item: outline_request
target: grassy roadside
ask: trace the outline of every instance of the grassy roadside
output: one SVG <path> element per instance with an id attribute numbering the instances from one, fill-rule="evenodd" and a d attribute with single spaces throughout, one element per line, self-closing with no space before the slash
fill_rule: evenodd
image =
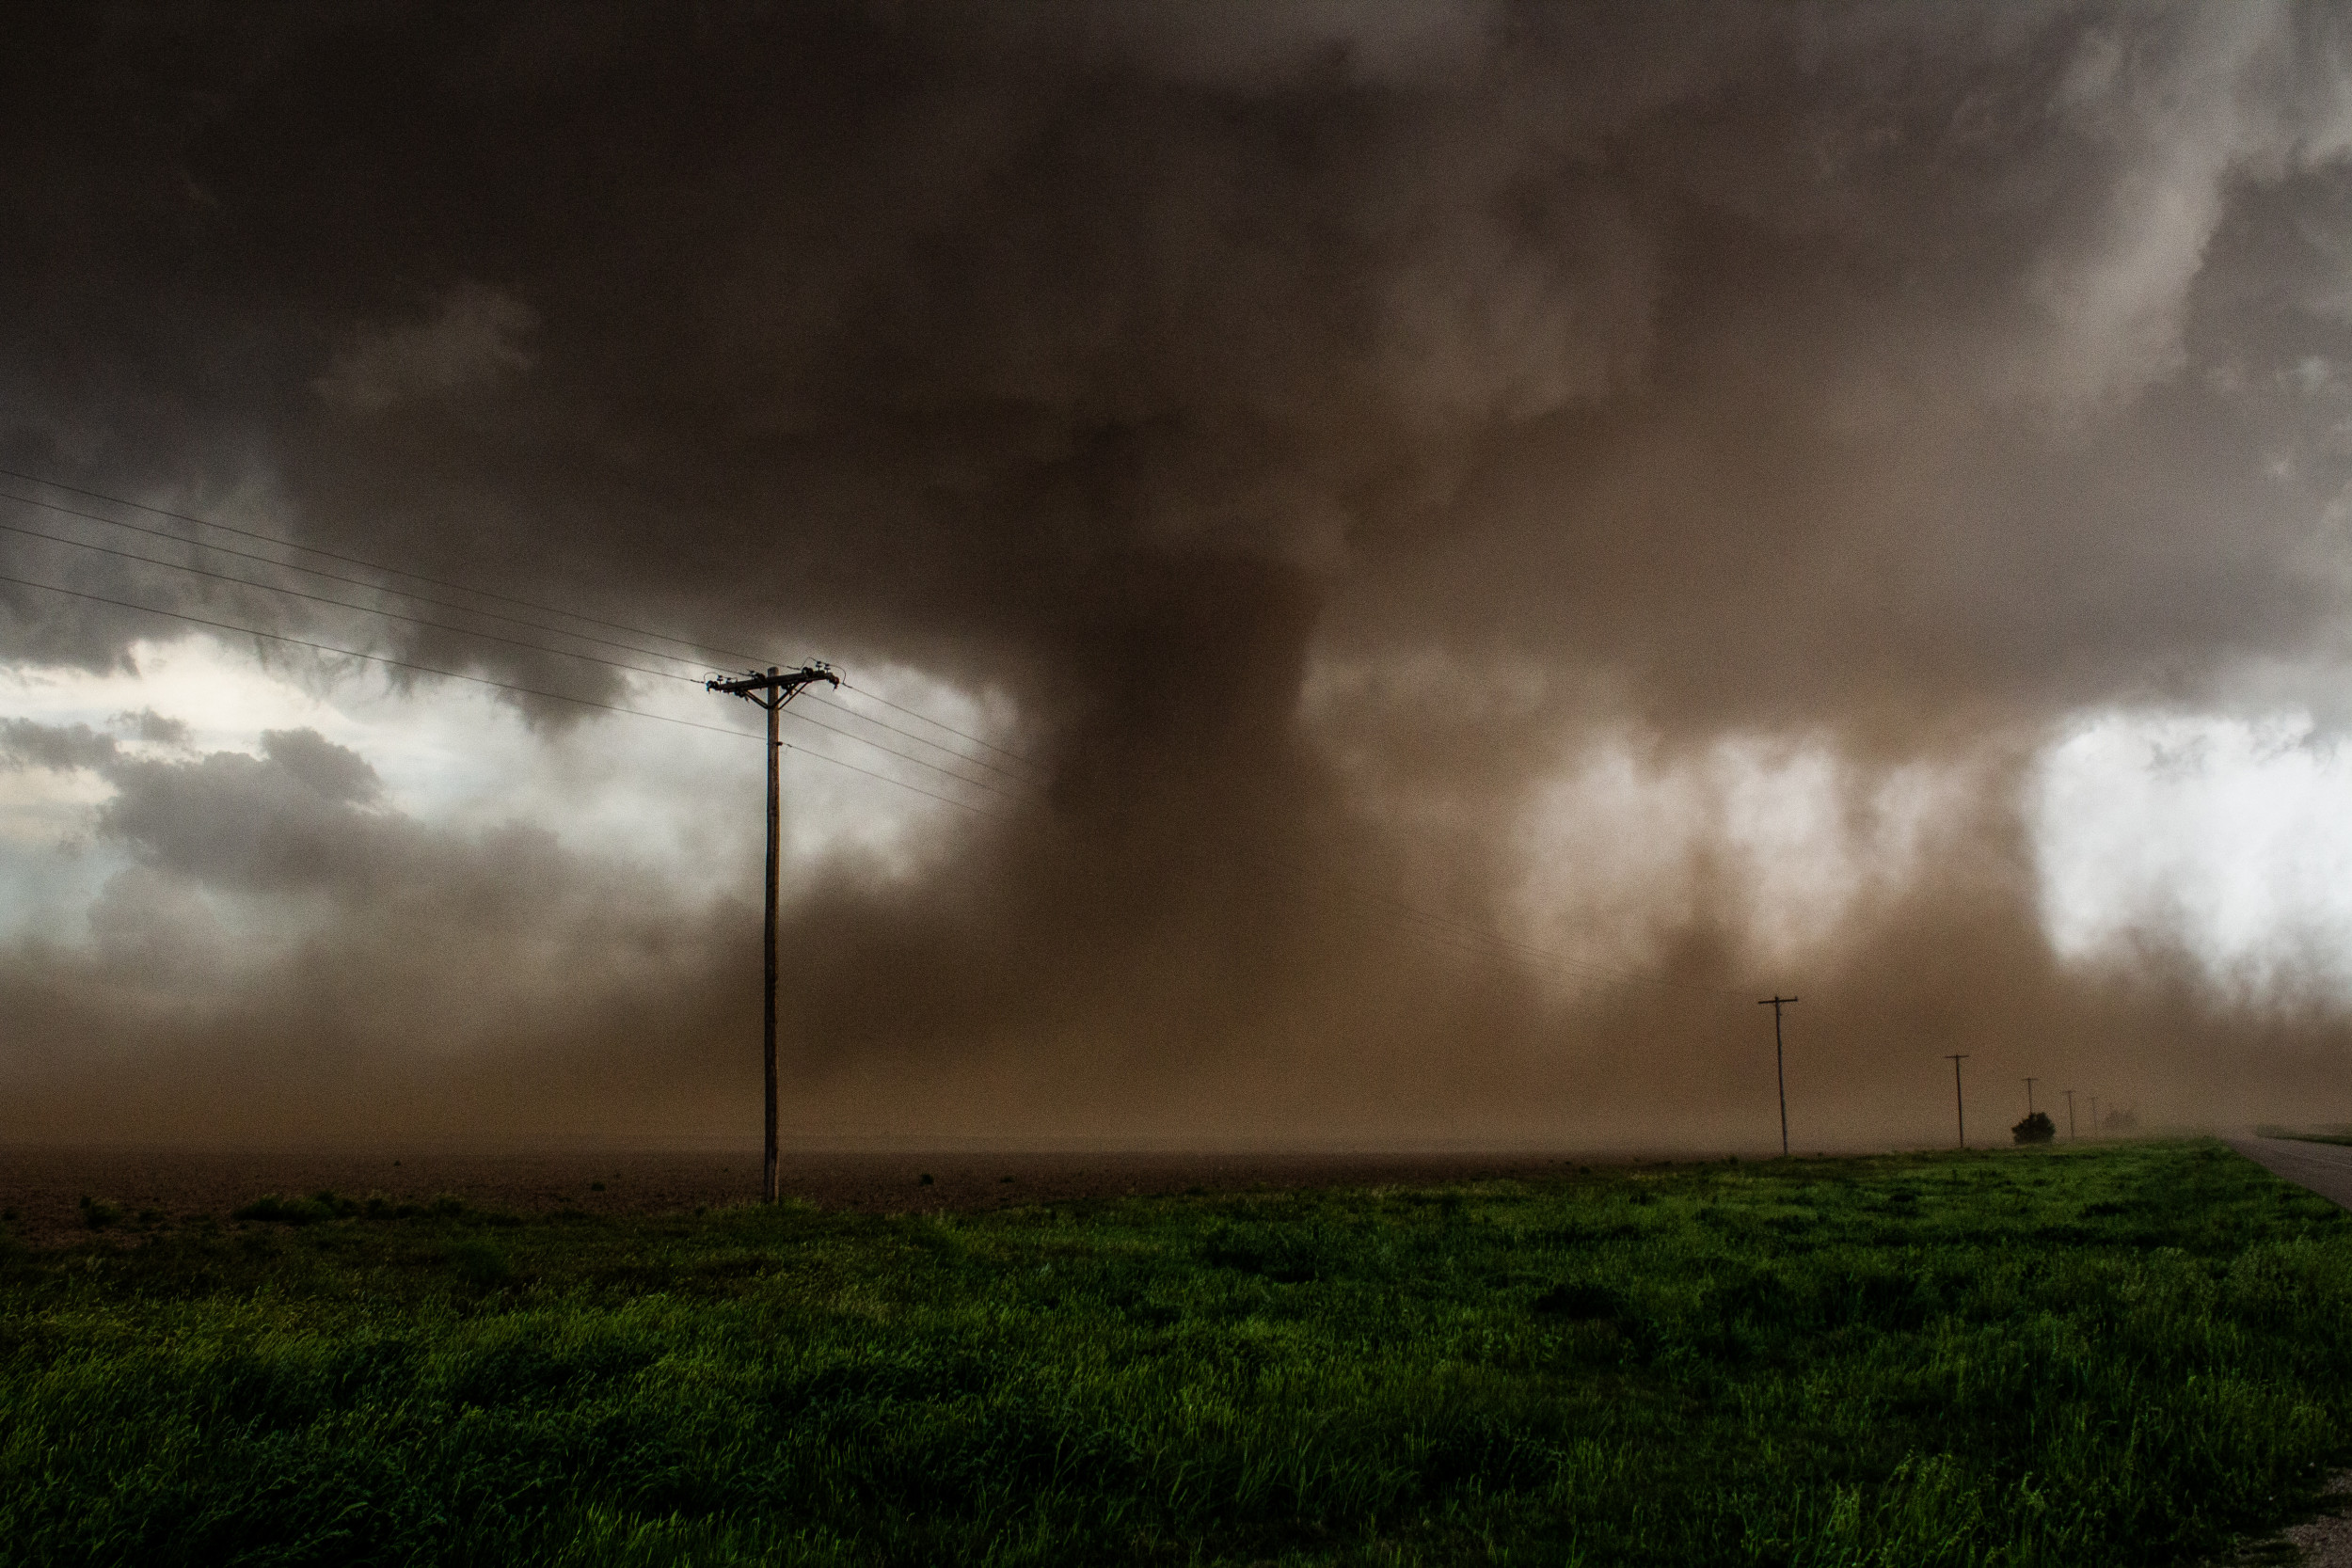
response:
<path id="1" fill-rule="evenodd" d="M 0 1539 L 13 1562 L 1344 1562 L 2143 1564 L 2187 1559 L 2292 1512 L 2352 1426 L 2352 1219 L 2211 1143 L 1581 1173 L 1541 1184 L 1144 1199 L 955 1218 L 869 1219 L 797 1210 L 507 1224 L 469 1212 L 308 1212 L 308 1221 L 9 1256 L 0 1267 Z"/>

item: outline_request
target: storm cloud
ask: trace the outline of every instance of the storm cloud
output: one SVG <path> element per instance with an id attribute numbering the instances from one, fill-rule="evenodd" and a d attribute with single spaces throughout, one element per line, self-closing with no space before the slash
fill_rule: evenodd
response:
<path id="1" fill-rule="evenodd" d="M 2174 1117 L 2310 1106 L 2347 1041 L 2326 986 L 2216 987 L 2161 929 L 2100 966 L 2062 957 L 2046 929 L 2028 809 L 2051 738 L 2081 714 L 2117 708 L 2341 715 L 2352 446 L 2352 39 L 2327 5 L 1642 5 L 1638 6 L 501 7 L 463 13 L 119 6 L 25 25 L 0 225 L 0 466 L 707 644 L 906 669 L 994 703 L 1009 749 L 981 816 L 930 821 L 910 859 L 847 851 L 802 865 L 791 897 L 791 1070 L 809 1117 L 920 1135 L 1699 1140 L 1752 1137 L 1757 988 L 1800 986 L 1828 1136 L 1902 1136 L 1941 1050 L 2067 1056 Z M 102 1064 L 147 1053 L 206 1115 L 283 1068 L 239 1134 L 363 1124 L 497 1132 L 521 1087 L 437 1106 L 435 1085 L 517 1084 L 570 1061 L 569 1128 L 682 1127 L 724 1100 L 755 1004 L 755 912 L 662 860 L 586 852 L 538 828 L 434 825 L 401 810 L 367 758 L 294 730 L 230 752 L 17 722 L 13 764 L 103 783 L 86 830 L 127 863 L 74 932 L 22 942 L 4 982 L 42 1039 L 32 1116 L 99 1127 Z M 628 703 L 635 676 L 519 643 L 558 639 L 441 612 L 393 623 L 10 535 L 8 575 L 506 682 L 543 733 L 626 722 L 556 699 Z M 0 583 L 0 647 L 18 667 L 117 671 L 164 627 L 135 611 Z M 1828 813 L 1773 849 L 1772 790 L 1800 778 Z M 119 1113 L 120 1128 L 187 1132 L 161 1099 Z"/>

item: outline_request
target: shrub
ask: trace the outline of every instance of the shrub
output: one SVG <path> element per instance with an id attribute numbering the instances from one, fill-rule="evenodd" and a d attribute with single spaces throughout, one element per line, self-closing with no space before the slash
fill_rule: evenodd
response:
<path id="1" fill-rule="evenodd" d="M 235 1221 L 272 1223 L 298 1226 L 351 1216 L 360 1212 L 360 1204 L 340 1197 L 331 1191 L 324 1190 L 308 1198 L 283 1198 L 276 1195 L 267 1195 L 232 1211 L 231 1217 Z"/>
<path id="2" fill-rule="evenodd" d="M 2047 1113 L 2035 1110 L 2012 1128 L 2013 1140 L 2020 1145 L 2048 1144 L 2056 1137 L 2055 1124 Z"/>
<path id="3" fill-rule="evenodd" d="M 121 1221 L 124 1213 L 119 1207 L 104 1200 L 84 1196 L 77 1201 L 84 1226 L 92 1230 L 102 1230 Z"/>

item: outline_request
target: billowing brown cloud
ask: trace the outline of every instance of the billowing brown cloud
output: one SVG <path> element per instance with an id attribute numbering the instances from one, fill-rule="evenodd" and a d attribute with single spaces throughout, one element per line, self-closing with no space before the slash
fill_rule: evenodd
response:
<path id="1" fill-rule="evenodd" d="M 326 547 L 730 645 L 902 662 L 1011 694 L 1050 784 L 907 879 L 844 860 L 798 895 L 790 997 L 806 1104 L 896 1132 L 1362 1137 L 1734 1136 L 1755 1088 L 1755 985 L 1786 985 L 1762 871 L 1708 845 L 1613 954 L 1676 987 L 1585 987 L 1471 956 L 1393 901 L 1491 931 L 1521 883 L 1530 796 L 1594 735 L 1633 735 L 1669 762 L 1738 736 L 1797 737 L 1842 760 L 1857 799 L 1905 767 L 1965 779 L 1912 872 L 1808 948 L 1804 1022 L 1843 1134 L 1913 1130 L 1927 1047 L 2076 1058 L 2166 1114 L 2275 1109 L 2343 1039 L 2324 1007 L 2223 1007 L 2169 949 L 2099 978 L 2059 965 L 2039 927 L 2018 782 L 2055 718 L 2100 703 L 2318 702 L 2342 649 L 2352 133 L 2344 19 L 2325 5 L 1788 5 L 1674 6 L 502 8 L 447 15 L 126 7 L 47 22 L 24 49 L 0 235 L 0 465 L 285 530 Z M 11 742 L 25 766 L 98 768 L 118 792 L 93 822 L 140 863 L 97 913 L 179 910 L 189 888 L 321 909 L 315 942 L 206 1001 L 122 1011 L 107 941 L 20 953 L 7 983 L 56 1031 L 50 1105 L 90 1092 L 71 1063 L 148 1038 L 183 1063 L 361 1051 L 372 1073 L 483 1082 L 541 1061 L 672 1062 L 670 1102 L 700 1104 L 742 1018 L 739 911 L 677 908 L 654 867 L 591 864 L 528 832 L 471 837 L 412 824 L 373 798 L 365 761 L 290 733 L 244 754 L 159 760 L 51 732 Z M 18 542 L 13 573 L 605 699 L 614 672 L 440 630 L 382 626 Z M 103 667 L 151 623 L 0 585 L 9 656 Z M 303 1069 L 268 1115 L 307 1124 L 357 1096 Z M 478 1041 L 464 1063 L 403 1055 L 380 1019 Z M 628 1122 L 629 1097 L 583 1086 L 565 1114 L 602 1130 Z M 468 957 L 419 1001 L 417 952 Z M 427 1090 L 366 1114 L 430 1123 Z M 501 954 L 561 955 L 521 979 Z"/>

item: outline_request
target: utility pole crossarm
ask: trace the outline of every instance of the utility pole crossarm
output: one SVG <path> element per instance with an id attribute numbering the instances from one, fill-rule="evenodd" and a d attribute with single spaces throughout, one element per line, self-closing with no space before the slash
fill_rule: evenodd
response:
<path id="1" fill-rule="evenodd" d="M 788 673 L 773 667 L 763 673 L 755 671 L 735 678 L 713 676 L 706 681 L 706 689 L 739 696 L 768 705 L 761 698 L 781 704 L 808 685 L 822 681 L 839 688 L 839 676 L 825 664 L 818 662 Z"/>

